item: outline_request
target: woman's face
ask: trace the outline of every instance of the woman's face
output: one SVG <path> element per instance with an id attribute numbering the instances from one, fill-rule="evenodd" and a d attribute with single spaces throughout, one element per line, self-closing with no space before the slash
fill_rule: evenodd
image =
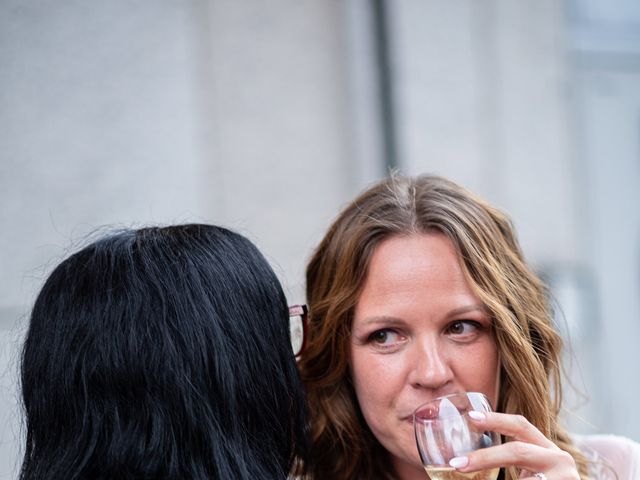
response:
<path id="1" fill-rule="evenodd" d="M 413 434 L 412 413 L 421 404 L 439 396 L 462 391 L 483 392 L 496 405 L 498 385 L 499 357 L 492 331 L 492 318 L 467 284 L 451 241 L 443 235 L 434 233 L 392 237 L 380 244 L 374 251 L 363 290 L 356 306 L 351 335 L 350 366 L 355 390 L 362 413 L 371 430 L 381 444 L 389 451 L 396 470 L 401 478 L 410 478 L 416 470 L 424 477 Z"/>

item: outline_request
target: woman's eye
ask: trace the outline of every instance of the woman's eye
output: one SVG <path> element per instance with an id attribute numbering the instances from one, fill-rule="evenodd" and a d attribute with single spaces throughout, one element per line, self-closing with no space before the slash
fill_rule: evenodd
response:
<path id="1" fill-rule="evenodd" d="M 463 335 L 475 333 L 481 326 L 476 322 L 472 321 L 465 320 L 467 321 L 456 321 L 451 323 L 448 327 L 448 333 L 455 335 Z"/>
<path id="2" fill-rule="evenodd" d="M 379 345 L 389 345 L 394 344 L 401 340 L 400 335 L 396 332 L 392 330 L 387 329 L 383 329 L 373 332 L 368 338 L 369 342 Z"/>

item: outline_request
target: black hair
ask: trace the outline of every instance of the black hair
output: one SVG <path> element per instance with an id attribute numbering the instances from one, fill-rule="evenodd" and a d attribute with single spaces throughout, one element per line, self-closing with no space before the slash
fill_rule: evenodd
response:
<path id="1" fill-rule="evenodd" d="M 36 299 L 22 353 L 21 374 L 23 404 L 26 418 L 26 445 L 20 480 L 66 479 L 285 479 L 294 462 L 307 456 L 304 396 L 289 338 L 287 302 L 276 276 L 256 247 L 243 236 L 217 226 L 191 224 L 114 232 L 70 256 L 54 269 Z"/>

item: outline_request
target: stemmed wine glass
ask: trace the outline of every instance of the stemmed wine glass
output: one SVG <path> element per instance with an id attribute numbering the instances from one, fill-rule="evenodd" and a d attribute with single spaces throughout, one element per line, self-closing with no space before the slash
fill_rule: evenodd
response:
<path id="1" fill-rule="evenodd" d="M 426 472 L 432 480 L 496 480 L 499 472 L 499 468 L 467 473 L 459 472 L 448 464 L 450 460 L 455 457 L 463 456 L 475 450 L 500 444 L 500 437 L 499 433 L 478 429 L 469 419 L 469 411 L 491 412 L 491 406 L 485 394 L 474 392 L 466 392 L 439 397 L 419 406 L 414 413 L 414 427 L 418 450 Z"/>

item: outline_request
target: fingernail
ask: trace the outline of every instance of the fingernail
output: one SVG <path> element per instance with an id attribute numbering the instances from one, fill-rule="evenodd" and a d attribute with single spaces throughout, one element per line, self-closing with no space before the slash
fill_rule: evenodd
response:
<path id="1" fill-rule="evenodd" d="M 468 414 L 470 418 L 474 419 L 475 420 L 484 420 L 486 417 L 484 413 L 477 411 L 470 411 Z"/>
<path id="2" fill-rule="evenodd" d="M 449 465 L 454 468 L 461 468 L 467 466 L 469 461 L 467 456 L 463 456 L 461 457 L 455 457 L 450 460 Z"/>

